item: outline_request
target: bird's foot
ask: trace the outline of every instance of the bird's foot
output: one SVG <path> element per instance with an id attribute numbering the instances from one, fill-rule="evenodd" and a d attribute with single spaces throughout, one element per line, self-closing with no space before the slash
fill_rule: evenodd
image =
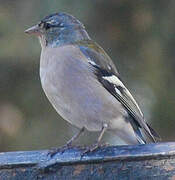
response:
<path id="1" fill-rule="evenodd" d="M 95 143 L 88 147 L 87 146 L 83 152 L 82 151 L 81 157 L 90 152 L 92 152 L 98 149 L 99 148 L 109 146 L 109 144 L 107 143 L 101 143 L 97 142 Z"/>
<path id="2" fill-rule="evenodd" d="M 48 154 L 51 158 L 58 153 L 62 153 L 60 154 L 64 153 L 67 149 L 69 149 L 73 147 L 71 144 L 65 144 L 64 146 L 56 148 L 51 148 L 48 153 L 47 156 Z"/>

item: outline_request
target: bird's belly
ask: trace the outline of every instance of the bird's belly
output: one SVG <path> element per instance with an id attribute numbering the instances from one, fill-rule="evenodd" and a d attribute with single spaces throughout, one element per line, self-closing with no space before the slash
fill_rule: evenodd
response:
<path id="1" fill-rule="evenodd" d="M 56 110 L 65 120 L 79 128 L 85 127 L 86 128 L 91 131 L 100 131 L 104 123 L 105 123 L 109 124 L 109 128 L 113 128 L 117 129 L 116 123 L 114 128 L 113 120 L 123 116 L 125 112 L 121 112 L 114 106 L 112 98 L 111 101 L 107 98 L 101 96 L 100 93 L 95 93 L 96 91 L 91 87 L 90 87 L 83 91 L 79 90 L 82 88 L 78 87 L 76 82 L 71 82 L 73 83 L 68 86 L 66 84 L 66 90 L 62 83 L 57 82 L 56 86 L 52 83 L 48 77 L 49 76 L 42 76 L 41 80 L 42 86 L 46 95 L 53 106 Z M 106 99 L 108 101 L 102 101 L 102 99 Z M 120 129 L 120 124 L 118 126 Z"/>
<path id="2" fill-rule="evenodd" d="M 94 75 L 90 74 L 81 65 L 80 69 L 75 63 L 71 63 L 71 68 L 68 63 L 65 68 L 63 65 L 55 65 L 51 63 L 49 65 L 40 67 L 40 73 L 41 83 L 44 91 L 49 100 L 58 113 L 66 120 L 72 124 L 80 128 L 84 127 L 91 131 L 100 131 L 104 123 L 108 124 L 110 128 L 118 128 L 113 126 L 113 120 L 127 115 L 127 112 L 123 109 L 122 105 L 118 102 L 116 98 L 111 95 L 95 78 Z M 64 74 L 62 71 L 64 68 Z"/>
<path id="3" fill-rule="evenodd" d="M 66 96 L 62 95 L 63 91 L 63 87 L 61 83 L 57 82 L 57 86 L 50 82 L 49 76 L 42 76 L 41 80 L 42 86 L 46 95 L 51 103 L 55 109 L 65 120 L 79 128 L 84 127 L 90 131 L 100 131 L 104 123 L 108 124 L 109 128 L 114 134 L 118 136 L 122 139 L 128 144 L 137 144 L 137 141 L 135 137 L 134 132 L 129 122 L 125 120 L 124 116 L 126 115 L 125 112 L 120 112 L 115 106 L 112 102 L 114 100 L 108 101 L 105 103 L 101 103 L 101 99 L 104 98 L 94 94 L 92 88 L 92 94 L 88 92 L 79 92 L 79 95 L 72 94 L 72 88 L 76 89 L 78 87 L 75 87 L 76 83 L 72 83 L 70 90 L 65 90 Z"/>

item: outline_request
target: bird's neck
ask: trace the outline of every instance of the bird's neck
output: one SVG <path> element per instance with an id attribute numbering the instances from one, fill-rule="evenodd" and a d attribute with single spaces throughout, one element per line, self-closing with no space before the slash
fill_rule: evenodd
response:
<path id="1" fill-rule="evenodd" d="M 90 40 L 90 38 L 88 34 L 87 33 L 84 28 L 72 27 L 73 28 L 62 29 L 62 30 L 58 32 L 50 33 L 49 35 L 45 36 L 45 41 L 44 39 L 40 40 L 41 44 L 43 44 L 43 46 L 52 47 L 56 47 L 68 44 L 73 43 L 84 40 Z M 42 41 L 44 42 L 41 42 Z"/>

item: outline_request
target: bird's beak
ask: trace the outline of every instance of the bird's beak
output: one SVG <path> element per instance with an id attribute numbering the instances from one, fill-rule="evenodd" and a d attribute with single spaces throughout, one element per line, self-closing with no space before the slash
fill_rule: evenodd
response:
<path id="1" fill-rule="evenodd" d="M 29 34 L 33 34 L 38 36 L 41 35 L 41 30 L 38 24 L 36 25 L 35 25 L 31 27 L 24 31 L 25 33 Z"/>

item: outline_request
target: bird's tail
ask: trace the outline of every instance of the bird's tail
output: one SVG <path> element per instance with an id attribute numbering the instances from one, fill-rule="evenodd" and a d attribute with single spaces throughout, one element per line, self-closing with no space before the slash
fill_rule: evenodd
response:
<path id="1" fill-rule="evenodd" d="M 161 139 L 160 135 L 147 123 L 146 123 L 151 133 L 154 137 L 155 138 L 155 142 L 162 140 Z"/>
<path id="2" fill-rule="evenodd" d="M 147 136 L 147 132 L 141 130 L 141 128 L 139 128 L 135 129 L 135 134 L 137 138 L 137 140 L 139 143 L 140 144 L 144 144 L 153 142 L 154 143 L 160 141 L 161 139 L 157 132 L 147 123 L 146 123 L 150 131 L 152 138 L 147 138 L 151 136 Z"/>

